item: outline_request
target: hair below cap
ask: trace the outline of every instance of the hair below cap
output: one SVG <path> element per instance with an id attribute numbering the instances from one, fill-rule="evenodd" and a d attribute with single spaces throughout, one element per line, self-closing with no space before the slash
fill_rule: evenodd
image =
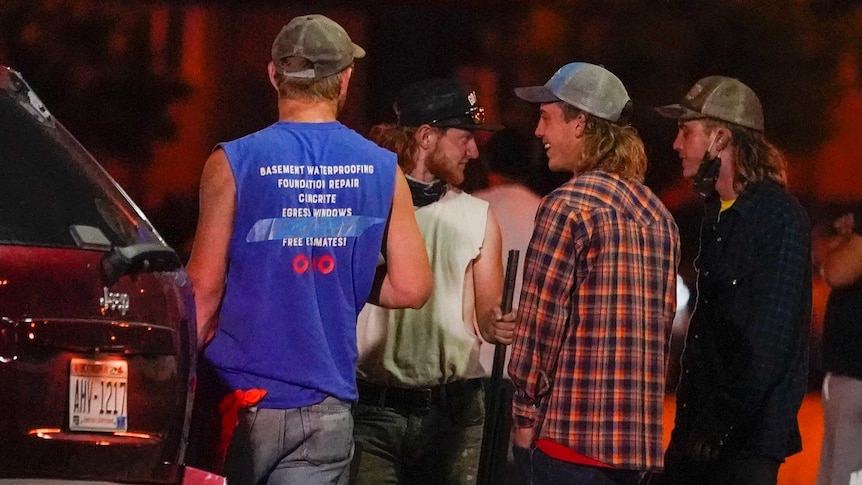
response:
<path id="1" fill-rule="evenodd" d="M 761 103 L 753 90 L 737 79 L 723 76 L 709 76 L 698 80 L 688 92 L 680 103 L 654 108 L 661 115 L 668 118 L 686 120 L 705 118 L 711 118 L 727 122 L 758 131 L 764 131 L 764 120 Z"/>
<path id="2" fill-rule="evenodd" d="M 344 29 L 337 23 L 322 15 L 314 14 L 296 17 L 284 26 L 274 41 L 272 48 L 272 58 L 277 67 L 285 76 L 301 78 L 321 78 L 340 72 L 350 65 L 354 60 L 365 56 L 365 50 L 353 43 Z M 292 58 L 303 58 L 308 62 L 297 62 Z"/>
<path id="3" fill-rule="evenodd" d="M 594 116 L 616 123 L 621 120 L 622 114 L 631 101 L 626 89 L 620 79 L 602 66 L 581 62 L 575 62 L 563 66 L 542 86 L 521 87 L 515 89 L 515 94 L 523 100 L 534 103 L 547 103 L 563 101 Z"/>

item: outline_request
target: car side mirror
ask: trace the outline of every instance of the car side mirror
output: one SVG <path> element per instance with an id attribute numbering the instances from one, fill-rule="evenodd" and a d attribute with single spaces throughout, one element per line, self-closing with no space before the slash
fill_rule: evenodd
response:
<path id="1" fill-rule="evenodd" d="M 175 251 L 166 245 L 150 243 L 121 247 L 116 245 L 102 257 L 102 272 L 108 286 L 115 284 L 122 275 L 148 272 L 163 271 L 171 271 L 181 267 L 181 261 Z"/>

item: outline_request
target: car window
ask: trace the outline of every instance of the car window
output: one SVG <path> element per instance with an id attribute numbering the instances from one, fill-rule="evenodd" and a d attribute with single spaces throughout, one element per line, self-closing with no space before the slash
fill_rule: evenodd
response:
<path id="1" fill-rule="evenodd" d="M 105 244 L 124 246 L 143 243 L 165 243 L 140 211 L 106 173 L 65 129 L 51 117 L 45 119 L 33 115 L 14 99 L 0 94 L 0 244 L 11 244 L 68 247 L 93 247 L 82 244 L 79 234 L 102 233 Z"/>

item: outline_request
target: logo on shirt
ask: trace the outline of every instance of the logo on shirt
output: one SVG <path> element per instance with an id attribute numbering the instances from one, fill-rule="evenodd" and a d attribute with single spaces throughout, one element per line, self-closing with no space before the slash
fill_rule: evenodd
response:
<path id="1" fill-rule="evenodd" d="M 310 262 L 308 257 L 304 254 L 300 254 L 295 256 L 292 263 L 293 270 L 298 274 L 302 274 L 309 270 L 312 266 L 321 274 L 329 274 L 335 269 L 335 259 L 330 255 L 324 255 L 316 257 Z"/>

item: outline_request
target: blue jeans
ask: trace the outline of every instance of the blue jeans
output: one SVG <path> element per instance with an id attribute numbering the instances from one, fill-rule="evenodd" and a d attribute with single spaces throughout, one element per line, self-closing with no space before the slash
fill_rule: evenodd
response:
<path id="1" fill-rule="evenodd" d="M 585 485 L 636 485 L 640 483 L 645 483 L 646 473 L 639 471 L 610 469 L 576 464 L 562 461 L 551 457 L 535 447 L 528 449 L 513 447 L 513 453 L 518 474 L 515 484 L 524 485 L 566 485 L 570 484 Z"/>
<path id="2" fill-rule="evenodd" d="M 343 485 L 347 483 L 349 466 L 353 453 L 353 424 L 349 404 L 332 397 L 328 397 L 320 403 L 305 407 L 289 409 L 267 409 L 252 407 L 241 410 L 239 414 L 239 423 L 233 434 L 227 453 L 224 471 L 230 485 L 313 485 L 322 484 Z"/>

